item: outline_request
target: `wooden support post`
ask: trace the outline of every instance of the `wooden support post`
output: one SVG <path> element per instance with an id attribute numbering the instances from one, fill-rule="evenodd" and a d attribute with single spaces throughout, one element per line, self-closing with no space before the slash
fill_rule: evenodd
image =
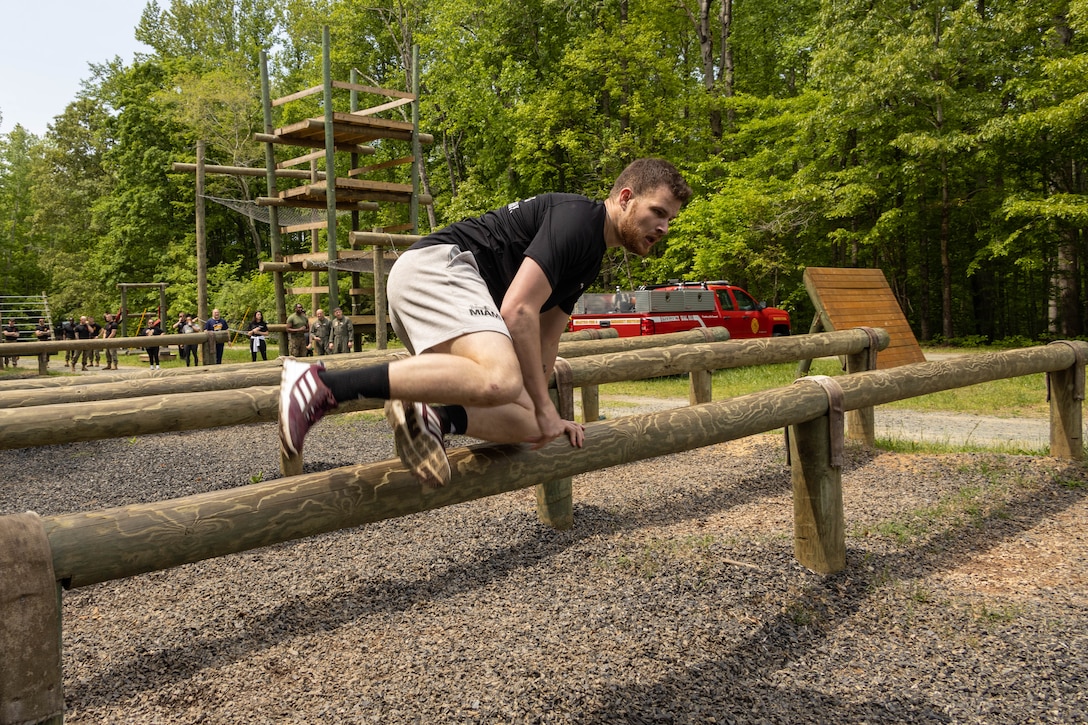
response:
<path id="1" fill-rule="evenodd" d="M 823 319 L 819 310 L 815 314 L 809 330 L 809 334 L 815 334 L 823 331 Z M 799 360 L 795 376 L 800 377 L 806 375 L 811 368 L 812 358 Z"/>
<path id="2" fill-rule="evenodd" d="M 712 371 L 706 370 L 697 370 L 689 373 L 689 404 L 693 405 L 711 402 L 712 398 Z"/>
<path id="3" fill-rule="evenodd" d="M 323 27 L 323 44 L 322 59 L 324 90 L 324 111 L 325 169 L 327 177 L 326 194 L 327 240 L 329 268 L 327 273 L 329 307 L 336 307 L 339 303 L 339 296 L 336 263 L 338 257 L 336 187 L 337 189 L 335 158 L 336 142 L 335 135 L 331 69 L 331 43 L 329 25 Z"/>
<path id="4" fill-rule="evenodd" d="M 60 595 L 54 571 L 52 550 L 41 520 L 36 513 L 26 513 L 0 517 L 0 618 L 0 725 L 13 725 L 27 723 L 59 723 L 63 721 L 64 699 L 61 663 L 61 618 Z"/>
<path id="5" fill-rule="evenodd" d="M 582 417 L 583 423 L 597 422 L 600 418 L 600 408 L 599 385 L 593 384 L 581 386 L 582 412 Z"/>
<path id="6" fill-rule="evenodd" d="M 126 330 L 129 317 L 127 303 L 127 287 L 124 285 L 120 285 L 120 299 L 121 315 L 119 333 L 119 337 L 126 337 Z"/>
<path id="7" fill-rule="evenodd" d="M 207 287 L 207 247 L 205 202 L 204 198 L 205 182 L 205 154 L 206 146 L 204 140 L 199 140 L 196 147 L 195 214 L 197 297 L 197 317 L 201 320 L 207 319 L 209 313 Z M 120 333 L 124 337 L 124 329 Z"/>
<path id="8" fill-rule="evenodd" d="M 538 518 L 543 523 L 557 530 L 569 530 L 573 524 L 572 477 L 567 477 L 536 485 L 535 492 Z M 561 418 L 574 421 L 572 371 L 569 363 L 564 358 L 557 358 L 555 362 L 555 376 L 556 386 L 550 391 Z"/>
<path id="9" fill-rule="evenodd" d="M 873 405 L 846 412 L 846 437 L 852 440 L 858 441 L 869 447 L 875 446 L 875 418 Z M 847 356 L 847 372 L 852 373 L 875 370 L 878 348 L 875 330 L 871 328 L 857 328 L 864 330 L 870 337 L 870 344 L 869 348 Z"/>
<path id="10" fill-rule="evenodd" d="M 1064 344 L 1072 348 L 1076 356 L 1076 363 L 1069 368 L 1048 374 L 1048 398 L 1050 406 L 1050 456 L 1072 460 L 1085 460 L 1085 451 L 1082 437 L 1083 423 L 1083 402 L 1085 395 L 1085 349 L 1077 344 L 1058 340 L 1054 345 Z"/>
<path id="11" fill-rule="evenodd" d="M 354 315 L 359 314 L 360 306 L 360 298 L 358 290 L 361 286 L 361 277 L 358 270 L 351 270 L 351 288 L 349 292 L 350 304 L 347 314 Z M 349 93 L 349 101 L 350 111 L 354 113 L 359 110 L 358 96 L 359 70 L 353 67 L 350 72 L 350 83 L 352 87 Z M 352 235 L 360 230 L 360 210 L 351 210 L 351 230 L 348 235 L 350 249 Z M 353 326 L 353 333 L 351 343 L 351 349 L 356 352 L 362 350 L 362 343 L 363 337 L 360 332 L 355 332 Z M 350 153 L 350 169 L 356 169 L 360 167 L 360 158 L 358 153 Z M 373 276 L 376 288 L 379 271 L 379 263 L 376 258 L 373 262 Z M 339 305 L 331 301 L 329 315 L 333 316 L 335 310 Z"/>
<path id="12" fill-rule="evenodd" d="M 387 285 L 387 275 L 384 265 L 384 249 L 376 244 L 373 248 L 373 274 L 375 295 L 374 299 L 375 317 L 375 344 L 377 349 L 382 350 L 388 349 L 388 318 Z M 374 227 L 373 232 L 380 232 L 381 227 Z M 361 332 L 356 337 L 361 341 Z M 362 347 L 357 343 L 357 350 Z"/>
<path id="13" fill-rule="evenodd" d="M 269 137 L 273 132 L 272 107 L 267 52 L 262 50 L 260 54 L 262 107 L 264 136 Z M 269 208 L 270 220 L 270 230 L 269 234 L 271 261 L 275 263 L 283 263 L 281 229 L 279 224 L 277 207 L 273 206 Z M 283 271 L 274 269 L 272 273 L 276 303 L 275 322 L 282 324 L 287 318 Z M 277 196 L 277 179 L 275 154 L 272 141 L 265 141 L 266 182 L 267 192 L 270 196 Z M 288 349 L 287 333 L 281 330 L 278 334 L 279 354 L 285 354 Z M 202 317 L 206 315 L 206 310 L 200 313 Z"/>
<path id="14" fill-rule="evenodd" d="M 827 414 L 787 428 L 793 488 L 795 555 L 801 564 L 821 574 L 828 574 L 845 569 L 845 534 L 841 479 L 841 469 L 843 461 L 844 392 L 836 380 L 827 376 L 814 376 L 797 380 L 804 388 L 816 383 L 823 389 L 827 399 Z"/>
<path id="15" fill-rule="evenodd" d="M 845 531 L 840 468 L 830 465 L 831 452 L 829 444 L 830 428 L 829 416 L 824 415 L 811 421 L 791 426 L 789 438 L 794 510 L 794 546 L 796 559 L 803 565 L 821 574 L 830 574 L 845 569 Z"/>

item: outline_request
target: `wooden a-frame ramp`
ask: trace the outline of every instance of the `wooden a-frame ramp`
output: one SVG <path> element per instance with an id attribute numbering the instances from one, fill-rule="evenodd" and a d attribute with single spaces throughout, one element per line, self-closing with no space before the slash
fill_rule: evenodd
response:
<path id="1" fill-rule="evenodd" d="M 810 332 L 845 330 L 857 327 L 874 327 L 886 329 L 890 337 L 890 345 L 877 357 L 877 369 L 886 369 L 910 363 L 925 362 L 925 357 L 881 269 L 861 268 L 831 268 L 809 267 L 804 270 L 803 279 L 806 289 L 816 309 L 816 313 Z"/>

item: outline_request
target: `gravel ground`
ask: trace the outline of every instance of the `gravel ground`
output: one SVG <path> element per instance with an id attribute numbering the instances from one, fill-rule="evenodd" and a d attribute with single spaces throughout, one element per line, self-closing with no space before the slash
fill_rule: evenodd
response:
<path id="1" fill-rule="evenodd" d="M 1088 723 L 1088 565 L 1088 468 L 1045 458 L 996 454 L 898 455 L 850 447 L 843 475 L 847 530 L 847 571 L 824 578 L 797 565 L 792 552 L 791 483 L 780 436 L 766 435 L 576 477 L 574 529 L 558 533 L 538 523 L 530 490 L 73 591 L 64 594 L 64 662 L 67 723 Z M 32 509 L 44 515 L 162 499 L 278 477 L 275 427 L 254 426 L 10 451 L 0 460 L 0 514 Z M 307 471 L 393 457 L 391 435 L 373 413 L 326 418 L 307 439 Z"/>

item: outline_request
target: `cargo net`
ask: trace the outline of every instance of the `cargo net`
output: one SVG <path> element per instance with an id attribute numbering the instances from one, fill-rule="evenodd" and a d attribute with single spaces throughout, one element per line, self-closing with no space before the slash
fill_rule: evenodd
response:
<path id="1" fill-rule="evenodd" d="M 222 198 L 204 195 L 203 198 L 229 208 L 257 221 L 271 225 L 271 207 L 258 205 L 255 201 Z M 274 207 L 278 209 L 277 222 L 280 227 L 298 226 L 323 222 L 327 219 L 327 214 L 321 210 L 287 207 Z M 350 212 L 343 212 L 337 216 L 350 214 Z"/>

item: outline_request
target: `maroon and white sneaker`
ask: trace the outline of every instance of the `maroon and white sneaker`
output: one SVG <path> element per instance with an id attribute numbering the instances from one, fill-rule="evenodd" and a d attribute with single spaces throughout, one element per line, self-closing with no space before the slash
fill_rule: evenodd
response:
<path id="1" fill-rule="evenodd" d="M 327 412 L 336 407 L 337 403 L 331 391 L 318 376 L 318 371 L 325 369 L 321 362 L 312 364 L 300 362 L 289 357 L 283 359 L 279 397 L 279 430 L 282 447 L 293 457 L 301 455 L 303 440 L 309 429 Z"/>
<path id="2" fill-rule="evenodd" d="M 385 414 L 393 431 L 397 451 L 401 460 L 421 482 L 433 488 L 442 487 L 450 482 L 451 470 L 445 450 L 444 437 L 437 414 L 426 404 L 395 400 L 388 400 L 385 406 Z"/>

